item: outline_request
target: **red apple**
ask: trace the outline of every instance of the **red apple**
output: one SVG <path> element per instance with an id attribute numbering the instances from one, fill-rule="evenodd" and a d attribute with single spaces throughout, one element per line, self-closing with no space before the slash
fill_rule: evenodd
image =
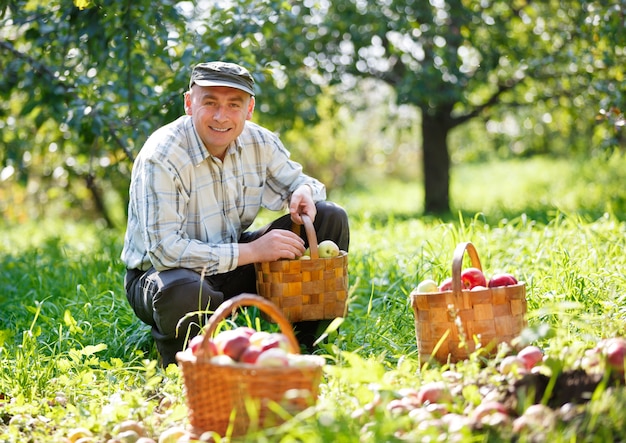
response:
<path id="1" fill-rule="evenodd" d="M 473 287 L 469 290 L 472 291 L 476 291 L 483 290 L 487 289 L 487 287 L 480 285 L 478 285 Z"/>
<path id="2" fill-rule="evenodd" d="M 541 349 L 536 346 L 527 346 L 519 351 L 517 355 L 519 357 L 524 361 L 526 369 L 530 370 L 543 360 L 543 353 Z"/>
<path id="3" fill-rule="evenodd" d="M 205 338 L 201 335 L 197 335 L 190 340 L 188 344 L 188 348 L 191 349 L 192 354 L 197 356 L 201 346 L 204 339 Z"/>
<path id="4" fill-rule="evenodd" d="M 215 342 L 219 354 L 227 355 L 234 360 L 238 360 L 242 353 L 250 344 L 250 338 L 249 331 L 245 330 L 241 330 L 244 328 L 238 328 L 230 330 L 226 330 L 218 334 L 215 338 Z"/>
<path id="5" fill-rule="evenodd" d="M 288 366 L 289 362 L 287 352 L 281 348 L 275 347 L 276 348 L 271 348 L 264 351 L 259 354 L 256 360 L 256 364 L 260 366 L 269 367 L 277 367 Z"/>
<path id="6" fill-rule="evenodd" d="M 463 289 L 471 289 L 476 286 L 482 286 L 486 287 L 487 283 L 486 279 L 483 273 L 480 269 L 473 267 L 464 269 L 461 273 L 461 278 Z"/>
<path id="7" fill-rule="evenodd" d="M 258 357 L 263 351 L 261 347 L 257 345 L 252 344 L 246 348 L 243 352 L 239 358 L 239 361 L 243 363 L 248 363 L 252 364 L 256 363 Z"/>
<path id="8" fill-rule="evenodd" d="M 608 365 L 615 370 L 622 372 L 624 371 L 625 360 L 626 356 L 626 339 L 622 338 L 614 338 L 607 340 L 604 349 L 604 353 L 605 353 Z"/>
<path id="9" fill-rule="evenodd" d="M 489 281 L 488 286 L 490 288 L 496 287 L 516 285 L 518 282 L 516 278 L 512 274 L 506 273 L 495 274 Z"/>
<path id="10" fill-rule="evenodd" d="M 202 344 L 205 339 L 203 335 L 198 335 L 194 337 L 189 341 L 188 347 L 191 351 L 193 355 L 199 355 L 203 350 Z M 208 349 L 210 355 L 214 355 L 218 354 L 217 347 L 213 339 L 207 338 Z"/>
<path id="11" fill-rule="evenodd" d="M 419 388 L 417 395 L 417 400 L 419 404 L 430 403 L 445 403 L 451 401 L 451 395 L 449 390 L 447 386 L 444 382 L 434 381 L 436 382 L 430 382 L 423 385 Z"/>
<path id="12" fill-rule="evenodd" d="M 439 287 L 439 289 L 441 292 L 448 291 L 452 289 L 452 281 L 453 281 L 451 277 L 448 277 L 443 281 Z"/>
<path id="13" fill-rule="evenodd" d="M 503 403 L 496 401 L 491 401 L 487 400 L 478 405 L 471 413 L 471 418 L 479 422 L 487 416 L 491 414 L 501 414 L 508 415 L 508 411 Z"/>

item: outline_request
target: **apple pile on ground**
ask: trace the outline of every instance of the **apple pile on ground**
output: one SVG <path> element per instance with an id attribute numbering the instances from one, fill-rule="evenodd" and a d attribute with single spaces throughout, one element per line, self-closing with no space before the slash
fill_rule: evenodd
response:
<path id="1" fill-rule="evenodd" d="M 530 345 L 494 359 L 479 369 L 473 369 L 469 377 L 463 367 L 452 364 L 449 369 L 440 373 L 440 378 L 421 382 L 414 387 L 396 389 L 374 387 L 373 398 L 361 407 L 353 411 L 352 416 L 362 427 L 362 435 L 367 435 L 367 430 L 382 412 L 398 418 L 394 436 L 403 441 L 414 441 L 411 436 L 413 431 L 420 433 L 431 428 L 447 441 L 462 441 L 476 430 L 497 429 L 500 436 L 510 436 L 513 441 L 523 432 L 529 441 L 542 441 L 543 433 L 556 428 L 560 422 L 579 423 L 584 412 L 584 403 L 589 402 L 597 388 L 607 382 L 606 389 L 618 389 L 624 385 L 624 367 L 626 356 L 626 338 L 613 338 L 601 341 L 586 353 L 596 358 L 582 367 L 554 371 L 553 360 L 545 356 L 543 350 L 536 346 Z"/>
<path id="2" fill-rule="evenodd" d="M 252 328 L 244 326 L 222 331 L 212 338 L 205 338 L 202 334 L 191 339 L 185 352 L 190 352 L 195 356 L 200 356 L 207 352 L 213 364 L 227 365 L 246 364 L 268 367 L 302 366 L 315 363 L 307 356 L 293 353 L 288 337 L 284 333 L 276 332 L 257 331 Z"/>
<path id="3" fill-rule="evenodd" d="M 474 267 L 470 267 L 462 270 L 461 275 L 461 284 L 462 290 L 466 290 L 475 291 L 490 288 L 509 286 L 518 284 L 518 280 L 511 273 L 500 273 L 494 274 L 488 281 L 482 270 Z M 432 279 L 426 279 L 421 281 L 416 288 L 414 292 L 421 293 L 443 292 L 452 290 L 452 277 L 448 277 L 439 283 Z"/>

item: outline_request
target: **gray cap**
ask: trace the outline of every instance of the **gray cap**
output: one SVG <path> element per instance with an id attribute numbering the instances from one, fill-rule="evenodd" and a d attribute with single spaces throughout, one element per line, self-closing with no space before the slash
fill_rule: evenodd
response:
<path id="1" fill-rule="evenodd" d="M 237 64 L 224 62 L 209 62 L 196 65 L 193 69 L 190 80 L 189 89 L 194 84 L 201 86 L 224 86 L 238 89 L 248 93 L 254 96 L 254 80 L 248 70 Z"/>

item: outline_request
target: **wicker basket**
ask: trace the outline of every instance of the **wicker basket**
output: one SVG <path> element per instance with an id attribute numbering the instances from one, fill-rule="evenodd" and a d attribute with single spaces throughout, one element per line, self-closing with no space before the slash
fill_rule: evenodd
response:
<path id="1" fill-rule="evenodd" d="M 211 337 L 219 323 L 240 307 L 255 306 L 263 313 L 271 317 L 289 339 L 292 354 L 300 353 L 299 346 L 289 322 L 272 303 L 254 294 L 241 294 L 223 303 L 209 319 L 202 344 L 204 352 L 196 357 L 188 351 L 177 353 L 176 357 L 182 372 L 189 419 L 192 435 L 199 436 L 208 430 L 223 435 L 239 436 L 255 428 L 262 428 L 282 423 L 284 415 L 275 413 L 277 404 L 290 414 L 295 414 L 314 404 L 318 395 L 319 385 L 325 360 L 320 356 L 306 356 L 311 359 L 311 364 L 306 366 L 262 367 L 251 364 L 240 363 L 232 365 L 219 365 L 211 362 L 207 337 Z"/>
<path id="2" fill-rule="evenodd" d="M 329 258 L 320 258 L 318 252 L 318 242 L 314 227 L 309 217 L 302 215 L 310 251 L 310 260 L 281 260 L 255 264 L 256 276 L 256 285 L 258 294 L 276 304 L 289 321 L 294 322 L 313 320 L 332 319 L 346 316 L 348 288 L 348 253 L 342 250 L 337 257 Z M 294 232 L 300 233 L 300 225 L 294 225 Z"/>
<path id="3" fill-rule="evenodd" d="M 526 325 L 525 315 L 527 311 L 525 285 L 522 281 L 516 285 L 468 291 L 462 290 L 461 275 L 463 261 L 466 251 L 470 259 L 472 266 L 482 270 L 478 255 L 472 242 L 459 243 L 454 252 L 452 267 L 452 290 L 432 293 L 411 292 L 411 299 L 415 317 L 415 327 L 417 341 L 421 362 L 428 361 L 431 357 L 441 363 L 454 362 L 466 359 L 477 348 L 476 339 L 482 348 L 495 350 L 497 344 L 510 341 L 518 335 Z"/>

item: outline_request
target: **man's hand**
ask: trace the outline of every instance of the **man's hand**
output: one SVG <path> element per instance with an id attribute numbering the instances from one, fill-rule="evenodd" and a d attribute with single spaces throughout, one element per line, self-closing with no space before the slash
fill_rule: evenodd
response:
<path id="1" fill-rule="evenodd" d="M 259 262 L 275 261 L 281 259 L 295 259 L 303 255 L 305 250 L 304 241 L 298 235 L 291 231 L 282 229 L 274 229 L 269 231 L 250 243 L 239 243 L 239 255 L 238 266 Z"/>
<path id="2" fill-rule="evenodd" d="M 316 211 L 316 207 L 312 197 L 312 193 L 311 188 L 307 185 L 300 185 L 292 194 L 289 206 L 289 211 L 293 222 L 301 225 L 304 224 L 299 214 L 304 214 L 308 215 L 312 222 L 315 220 Z"/>

